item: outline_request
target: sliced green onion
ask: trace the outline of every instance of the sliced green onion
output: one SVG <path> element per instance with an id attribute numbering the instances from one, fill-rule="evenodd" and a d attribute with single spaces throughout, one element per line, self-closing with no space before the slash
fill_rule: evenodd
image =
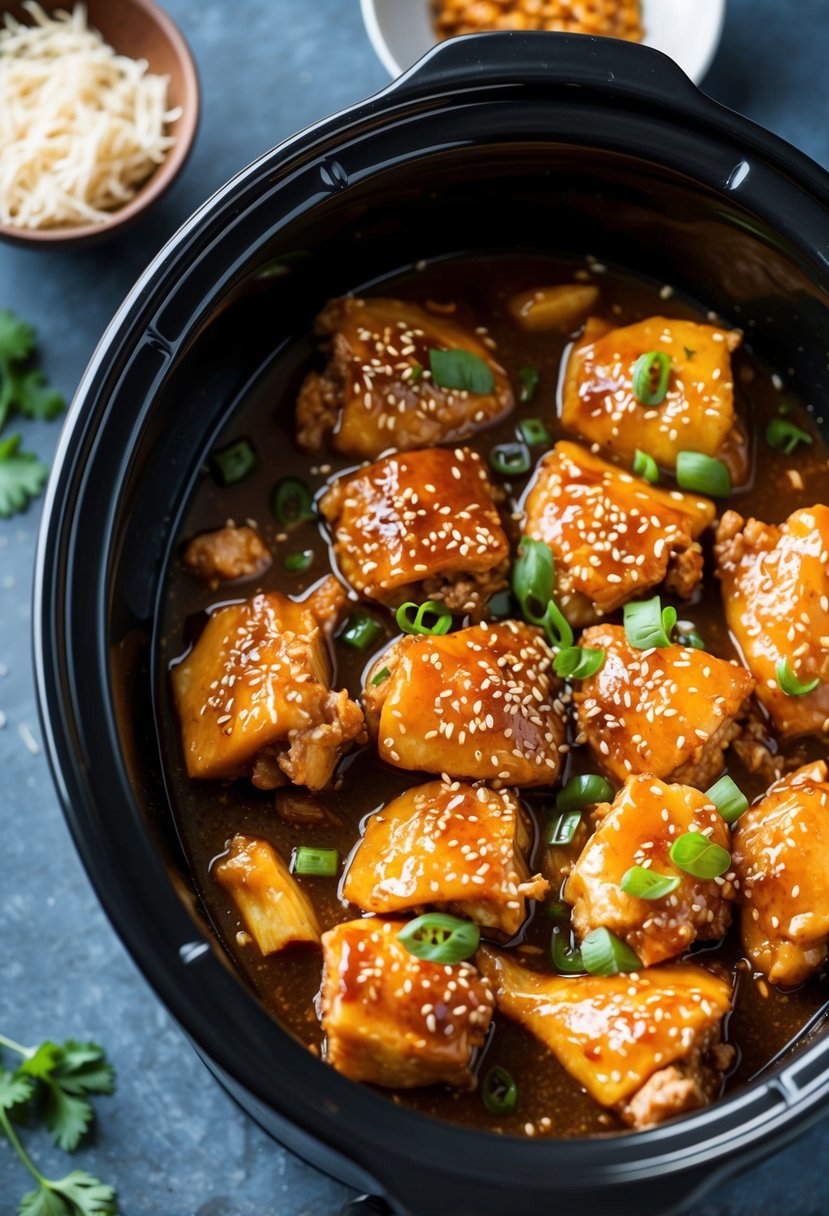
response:
<path id="1" fill-rule="evenodd" d="M 814 442 L 811 436 L 786 418 L 782 417 L 775 417 L 768 424 L 765 435 L 767 443 L 773 448 L 789 455 L 793 452 L 799 443 L 810 445 Z"/>
<path id="2" fill-rule="evenodd" d="M 518 1091 L 516 1083 L 510 1073 L 500 1066 L 493 1066 L 486 1074 L 483 1081 L 481 1091 L 482 1102 L 489 1113 L 499 1115 L 510 1113 L 515 1107 L 517 1103 Z"/>
<path id="3" fill-rule="evenodd" d="M 730 776 L 724 775 L 706 791 L 706 795 L 715 805 L 719 814 L 727 823 L 732 824 L 739 818 L 748 807 L 748 800 Z"/>
<path id="4" fill-rule="evenodd" d="M 213 451 L 210 456 L 209 463 L 215 479 L 222 487 L 238 483 L 248 476 L 256 465 L 256 455 L 254 447 L 249 440 L 243 438 Z"/>
<path id="5" fill-rule="evenodd" d="M 530 456 L 526 446 L 522 443 L 510 443 L 496 446 L 489 452 L 489 463 L 493 470 L 501 476 L 517 476 L 525 474 L 529 471 L 531 464 Z"/>
<path id="6" fill-rule="evenodd" d="M 543 541 L 535 540 L 525 536 L 520 541 L 517 558 L 513 566 L 511 578 L 513 591 L 525 619 L 536 625 L 543 625 L 548 605 L 553 598 L 554 578 L 554 559 L 549 546 Z"/>
<path id="7" fill-rule="evenodd" d="M 556 800 L 556 810 L 561 811 L 567 811 L 612 801 L 614 797 L 613 788 L 607 780 L 598 774 L 584 774 L 571 778 L 558 794 Z"/>
<path id="8" fill-rule="evenodd" d="M 675 636 L 676 645 L 702 650 L 706 649 L 705 643 L 703 639 L 693 626 L 684 629 L 680 629 Z"/>
<path id="9" fill-rule="evenodd" d="M 293 571 L 306 571 L 312 564 L 314 555 L 312 550 L 306 550 L 289 554 L 285 557 L 283 565 L 286 570 Z"/>
<path id="10" fill-rule="evenodd" d="M 670 858 L 679 868 L 695 877 L 702 879 L 713 879 L 722 875 L 731 867 L 731 856 L 729 852 L 699 832 L 690 832 L 682 835 L 675 840 L 670 849 Z"/>
<path id="11" fill-rule="evenodd" d="M 632 378 L 634 396 L 639 403 L 646 406 L 657 406 L 663 403 L 667 395 L 671 368 L 671 361 L 666 352 L 652 351 L 640 356 L 633 365 Z"/>
<path id="12" fill-rule="evenodd" d="M 782 416 L 788 415 L 792 412 L 793 406 L 791 402 L 787 400 L 781 400 L 777 407 L 777 413 Z"/>
<path id="13" fill-rule="evenodd" d="M 332 848 L 317 848 L 305 845 L 296 847 L 293 863 L 293 872 L 302 876 L 335 877 L 339 869 L 339 854 L 337 850 Z"/>
<path id="14" fill-rule="evenodd" d="M 669 605 L 662 609 L 660 597 L 656 596 L 649 600 L 633 602 L 624 605 L 623 612 L 624 627 L 627 641 L 631 647 L 641 650 L 667 647 L 671 645 L 671 634 L 677 619 L 676 610 Z"/>
<path id="15" fill-rule="evenodd" d="M 416 360 L 411 362 L 411 374 L 409 378 L 409 384 L 417 384 L 422 378 L 424 371 L 424 366 Z"/>
<path id="16" fill-rule="evenodd" d="M 480 941 L 480 930 L 475 923 L 443 913 L 431 912 L 421 915 L 410 922 L 398 933 L 398 941 L 414 956 L 425 961 L 453 964 L 469 958 L 475 953 Z"/>
<path id="17" fill-rule="evenodd" d="M 404 603 L 397 609 L 395 618 L 398 626 L 403 633 L 436 636 L 447 634 L 453 623 L 452 611 L 444 604 L 430 599 L 419 605 L 413 602 Z M 426 616 L 432 616 L 436 618 L 431 625 L 426 623 Z"/>
<path id="18" fill-rule="evenodd" d="M 559 847 L 569 845 L 574 838 L 582 819 L 582 813 L 579 809 L 561 812 L 555 811 L 549 821 L 546 834 L 546 842 L 548 846 Z"/>
<path id="19" fill-rule="evenodd" d="M 464 390 L 477 395 L 491 394 L 495 386 L 494 375 L 489 365 L 476 354 L 463 349 L 443 350 L 430 349 L 429 360 L 433 383 L 441 388 Z"/>
<path id="20" fill-rule="evenodd" d="M 371 682 L 372 686 L 377 687 L 391 676 L 390 668 L 384 666 L 372 679 Z"/>
<path id="21" fill-rule="evenodd" d="M 681 880 L 677 875 L 669 876 L 635 865 L 626 871 L 622 878 L 620 885 L 622 892 L 634 897 L 647 900 L 654 900 L 659 899 L 673 892 L 680 884 Z"/>
<path id="22" fill-rule="evenodd" d="M 553 931 L 551 939 L 551 955 L 554 966 L 559 973 L 567 975 L 580 974 L 586 970 L 580 951 L 567 941 L 563 930 L 557 927 Z"/>
<path id="23" fill-rule="evenodd" d="M 315 518 L 312 494 L 306 483 L 301 479 L 291 476 L 285 476 L 277 482 L 272 493 L 271 504 L 272 514 L 281 525 L 290 525 Z"/>
<path id="24" fill-rule="evenodd" d="M 778 661 L 775 669 L 777 682 L 782 691 L 789 696 L 803 696 L 813 691 L 820 683 L 818 676 L 805 683 L 801 682 L 792 670 L 787 657 Z"/>
<path id="25" fill-rule="evenodd" d="M 658 467 L 654 458 L 649 454 L 639 449 L 635 449 L 634 458 L 632 469 L 634 474 L 644 479 L 649 483 L 654 485 L 658 483 L 659 479 Z"/>
<path id="26" fill-rule="evenodd" d="M 544 422 L 540 418 L 523 419 L 518 425 L 518 430 L 525 443 L 531 447 L 550 443 L 550 434 Z"/>
<path id="27" fill-rule="evenodd" d="M 560 650 L 556 656 L 553 665 L 555 674 L 563 678 L 576 679 L 586 679 L 593 675 L 600 670 L 605 660 L 606 652 L 603 648 L 592 648 L 572 646 Z"/>
<path id="28" fill-rule="evenodd" d="M 520 398 L 521 403 L 526 404 L 532 401 L 536 393 L 540 379 L 540 372 L 538 368 L 531 365 L 520 368 L 519 377 L 521 383 Z M 528 438 L 526 442 L 532 442 Z"/>
<path id="29" fill-rule="evenodd" d="M 602 927 L 593 930 L 587 934 L 582 943 L 581 952 L 585 970 L 592 975 L 610 976 L 624 972 L 640 971 L 643 965 L 635 952 L 614 934 Z"/>
<path id="30" fill-rule="evenodd" d="M 683 490 L 701 493 L 717 498 L 726 497 L 732 493 L 731 476 L 725 464 L 718 459 L 695 451 L 680 451 L 677 456 L 676 469 L 676 482 Z"/>
<path id="31" fill-rule="evenodd" d="M 550 600 L 542 623 L 551 646 L 563 649 L 571 647 L 574 641 L 574 633 L 569 623 L 554 600 Z"/>
<path id="32" fill-rule="evenodd" d="M 363 612 L 357 611 L 349 618 L 343 631 L 340 635 L 340 639 L 346 644 L 358 650 L 365 650 L 377 642 L 384 632 L 383 628 L 378 621 Z"/>

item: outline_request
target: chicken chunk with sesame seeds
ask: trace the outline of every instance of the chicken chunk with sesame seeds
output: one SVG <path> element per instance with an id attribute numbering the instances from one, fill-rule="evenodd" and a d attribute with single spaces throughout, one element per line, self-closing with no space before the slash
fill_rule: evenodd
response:
<path id="1" fill-rule="evenodd" d="M 564 898 L 573 905 L 572 925 L 581 939 L 594 929 L 604 927 L 626 941 L 646 967 L 680 956 L 696 940 L 720 940 L 732 922 L 730 902 L 736 897 L 733 882 L 727 878 L 704 880 L 678 869 L 669 858 L 670 848 L 679 836 L 696 831 L 727 850 L 730 844 L 728 827 L 706 795 L 687 785 L 668 785 L 648 774 L 628 779 L 580 855 L 564 889 Z M 633 865 L 681 880 L 677 889 L 659 899 L 645 899 L 626 894 L 620 887 L 624 875 Z"/>
<path id="2" fill-rule="evenodd" d="M 320 510 L 333 530 L 334 552 L 343 575 L 359 594 L 395 607 L 407 600 L 431 599 L 447 602 L 453 610 L 481 616 L 490 596 L 507 585 L 509 547 L 481 457 L 468 448 L 448 449 L 435 448 L 389 456 L 372 465 L 338 479 L 321 499 Z"/>
<path id="3" fill-rule="evenodd" d="M 785 776 L 739 818 L 733 839 L 734 864 L 740 885 L 742 939 L 751 962 L 773 983 L 789 988 L 798 985 L 822 968 L 826 961 L 829 938 L 829 888 L 825 877 L 829 871 L 829 783 L 826 764 L 820 760 Z"/>
<path id="4" fill-rule="evenodd" d="M 515 620 L 474 626 L 441 636 L 409 636 L 399 639 L 379 657 L 367 675 L 363 698 L 368 728 L 382 759 L 400 769 L 447 774 L 451 779 L 483 780 L 494 786 L 531 786 L 555 784 L 560 770 L 560 749 L 564 742 L 563 707 L 558 698 L 559 683 L 552 674 L 552 652 L 540 630 Z M 387 670 L 390 674 L 375 685 L 373 681 Z"/>
<path id="5" fill-rule="evenodd" d="M 658 316 L 615 330 L 596 317 L 589 318 L 583 336 L 574 345 L 565 372 L 561 415 L 563 427 L 631 462 L 637 448 L 648 453 L 664 468 L 674 469 L 679 451 L 691 450 L 724 460 L 736 485 L 744 480 L 747 470 L 747 444 L 735 416 L 730 353 L 740 345 L 741 333 L 692 322 Z M 662 352 L 670 357 L 670 376 L 665 401 L 652 407 L 640 404 L 633 391 L 633 368 L 640 356 L 654 351 Z"/>
<path id="6" fill-rule="evenodd" d="M 437 781 L 411 789 L 369 817 L 362 838 L 350 862 L 343 886 L 342 897 L 368 912 L 390 914 L 430 906 L 439 906 L 507 936 L 516 934 L 526 917 L 526 898 L 543 898 L 549 886 L 541 875 L 530 876 L 526 858 L 532 843 L 531 825 L 528 816 L 512 793 L 462 783 Z"/>
<path id="7" fill-rule="evenodd" d="M 297 406 L 298 444 L 307 451 L 320 451 L 327 440 L 336 451 L 363 459 L 375 459 L 388 449 L 407 450 L 460 439 L 508 414 L 515 402 L 507 375 L 480 334 L 462 326 L 450 316 L 436 316 L 417 304 L 398 300 L 344 298 L 330 301 L 317 320 L 316 330 L 328 352 L 328 363 L 323 372 L 309 372 L 301 388 Z M 430 350 L 462 350 L 474 355 L 490 370 L 493 390 L 480 393 L 462 389 L 442 387 L 435 383 L 430 368 Z"/>
<path id="8" fill-rule="evenodd" d="M 757 684 L 757 696 L 781 738 L 790 739 L 810 734 L 829 734 L 829 506 L 818 505 L 794 511 L 782 525 L 769 525 L 753 519 L 746 520 L 735 511 L 726 511 L 718 528 L 715 549 L 726 621 Z M 803 695 L 788 695 L 777 681 L 777 665 L 787 659 L 790 671 L 802 685 L 818 679 L 818 686 Z"/>
<path id="9" fill-rule="evenodd" d="M 657 488 L 570 442 L 559 442 L 539 465 L 526 496 L 524 534 L 548 544 L 556 561 L 556 597 L 561 608 L 573 623 L 580 626 L 614 610 L 632 598 L 666 580 L 673 581 L 686 598 L 702 578 L 703 558 L 697 539 L 715 517 L 714 503 L 699 496 Z"/>
<path id="10" fill-rule="evenodd" d="M 349 1078 L 382 1086 L 409 1088 L 442 1083 L 462 1090 L 475 1087 L 470 1065 L 473 1051 L 483 1044 L 492 1018 L 494 1002 L 490 986 L 470 963 L 442 964 L 419 960 L 398 941 L 398 934 L 406 922 L 369 917 L 339 924 L 322 935 L 324 966 L 321 993 L 321 1020 L 326 1039 L 326 1060 Z"/>
<path id="11" fill-rule="evenodd" d="M 330 690 L 330 663 L 326 642 L 316 617 L 305 602 L 296 602 L 275 591 L 214 611 L 190 654 L 172 669 L 172 685 L 180 723 L 186 768 L 190 778 L 229 779 L 249 776 L 256 771 L 260 787 L 287 780 L 319 790 L 328 782 L 339 759 L 351 744 L 365 737 L 362 711 L 345 693 Z"/>
<path id="12" fill-rule="evenodd" d="M 183 564 L 199 579 L 215 587 L 222 581 L 232 581 L 255 577 L 263 573 L 270 566 L 272 559 L 270 552 L 255 529 L 249 526 L 238 527 L 230 525 L 220 529 L 199 534 L 188 543 L 182 556 Z"/>
<path id="13" fill-rule="evenodd" d="M 706 788 L 722 772 L 724 751 L 740 731 L 739 719 L 747 712 L 754 681 L 744 668 L 697 649 L 677 645 L 649 650 L 637 650 L 628 644 L 623 626 L 604 624 L 585 629 L 580 641 L 584 647 L 605 649 L 605 661 L 597 673 L 583 681 L 574 696 L 580 730 L 600 764 L 620 781 L 637 774 L 649 773 L 663 779 Z"/>
<path id="14" fill-rule="evenodd" d="M 477 955 L 478 965 L 494 987 L 498 1009 L 539 1039 L 597 1103 L 614 1110 L 633 1127 L 647 1126 L 704 1105 L 719 1093 L 723 1071 L 733 1054 L 720 1043 L 720 1024 L 731 1008 L 732 984 L 702 967 L 686 963 L 652 968 L 637 973 L 608 976 L 565 977 L 529 970 L 503 953 L 482 946 Z"/>

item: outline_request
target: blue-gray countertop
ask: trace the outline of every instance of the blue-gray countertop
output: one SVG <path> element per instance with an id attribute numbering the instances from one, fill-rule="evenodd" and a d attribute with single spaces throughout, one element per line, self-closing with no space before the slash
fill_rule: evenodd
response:
<path id="1" fill-rule="evenodd" d="M 100 910 L 67 835 L 40 747 L 29 648 L 31 571 L 39 510 L 38 503 L 26 514 L 0 523 L 0 813 L 0 1031 L 23 1043 L 50 1037 L 90 1037 L 105 1044 L 118 1070 L 118 1093 L 99 1103 L 103 1118 L 75 1163 L 117 1183 L 125 1216 L 335 1216 L 349 1192 L 282 1150 L 234 1106 L 210 1077 L 134 967 Z M 0 307 L 10 307 L 36 325 L 45 368 L 53 382 L 70 397 L 108 319 L 145 263 L 197 204 L 254 156 L 302 126 L 382 87 L 387 79 L 364 36 L 357 0 L 165 0 L 195 52 L 203 85 L 203 120 L 194 154 L 180 180 L 144 223 L 114 243 L 84 252 L 47 252 L 0 246 Z M 829 167 L 829 0 L 729 0 L 724 41 L 704 85 L 708 93 L 770 127 Z M 788 1150 L 713 1194 L 693 1216 L 821 1216 L 829 1210 L 829 1121 L 825 1121 Z M 7 1143 L 0 1138 L 0 1216 L 10 1216 L 29 1181 Z M 58 425 L 24 426 L 26 444 L 47 459 L 56 443 Z M 48 1171 L 63 1169 L 66 1160 L 37 1135 L 30 1138 Z"/>

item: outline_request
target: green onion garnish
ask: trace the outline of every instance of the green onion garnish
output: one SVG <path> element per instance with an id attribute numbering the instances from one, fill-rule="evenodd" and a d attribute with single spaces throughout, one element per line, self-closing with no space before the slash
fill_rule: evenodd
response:
<path id="1" fill-rule="evenodd" d="M 720 816 L 729 824 L 733 824 L 748 807 L 748 800 L 730 776 L 724 775 L 706 791 L 706 796 L 714 803 Z"/>
<path id="2" fill-rule="evenodd" d="M 695 877 L 702 879 L 713 879 L 725 873 L 731 865 L 731 856 L 729 852 L 699 832 L 690 832 L 682 835 L 675 840 L 670 850 L 670 858 L 679 868 Z"/>
<path id="3" fill-rule="evenodd" d="M 602 927 L 593 930 L 587 934 L 582 943 L 581 952 L 584 968 L 589 974 L 605 976 L 610 976 L 623 972 L 638 971 L 642 969 L 642 963 L 632 949 L 607 929 Z"/>
<path id="4" fill-rule="evenodd" d="M 550 434 L 544 422 L 540 418 L 523 419 L 518 425 L 518 430 L 525 443 L 530 446 L 536 446 L 550 443 Z"/>
<path id="5" fill-rule="evenodd" d="M 802 696 L 808 694 L 818 687 L 820 680 L 816 677 L 805 683 L 801 682 L 792 670 L 787 657 L 779 660 L 775 669 L 777 682 L 782 691 L 789 696 Z"/>
<path id="6" fill-rule="evenodd" d="M 670 357 L 664 352 L 652 351 L 640 356 L 633 365 L 632 378 L 634 396 L 639 403 L 646 406 L 657 406 L 663 403 L 668 391 L 671 366 Z"/>
<path id="7" fill-rule="evenodd" d="M 572 940 L 568 941 L 564 930 L 557 926 L 553 931 L 551 939 L 551 955 L 554 966 L 559 973 L 567 975 L 580 974 L 586 970 L 580 951 L 572 945 Z"/>
<path id="8" fill-rule="evenodd" d="M 676 471 L 676 481 L 683 490 L 701 493 L 717 498 L 726 497 L 731 494 L 732 488 L 731 476 L 725 464 L 716 458 L 695 451 L 680 451 L 677 456 Z"/>
<path id="9" fill-rule="evenodd" d="M 669 605 L 662 609 L 660 597 L 656 596 L 649 600 L 633 602 L 624 605 L 623 612 L 624 627 L 627 641 L 631 647 L 641 650 L 667 647 L 671 645 L 671 634 L 677 619 L 676 610 Z"/>
<path id="10" fill-rule="evenodd" d="M 350 616 L 343 631 L 339 636 L 344 643 L 358 650 L 366 650 L 376 642 L 385 633 L 381 624 L 375 619 L 360 610 Z"/>
<path id="11" fill-rule="evenodd" d="M 605 660 L 606 652 L 603 648 L 592 648 L 572 646 L 560 650 L 556 656 L 553 665 L 555 674 L 562 678 L 577 679 L 586 679 L 593 675 L 600 670 Z"/>
<path id="12" fill-rule="evenodd" d="M 284 560 L 284 569 L 291 571 L 306 571 L 312 564 L 314 555 L 312 550 L 304 550 L 306 551 L 295 552 L 287 555 Z"/>
<path id="13" fill-rule="evenodd" d="M 548 825 L 545 839 L 548 846 L 557 847 L 569 845 L 573 840 L 581 822 L 582 814 L 580 810 L 573 810 L 561 812 L 556 811 L 552 815 Z"/>
<path id="14" fill-rule="evenodd" d="M 620 883 L 621 890 L 627 894 L 640 899 L 651 900 L 659 899 L 673 892 L 680 885 L 681 879 L 677 876 L 669 876 L 635 865 L 626 871 Z"/>
<path id="15" fill-rule="evenodd" d="M 328 877 L 335 877 L 339 869 L 339 855 L 337 850 L 332 848 L 317 848 L 303 845 L 295 848 L 293 863 L 293 872 L 305 876 Z"/>
<path id="16" fill-rule="evenodd" d="M 510 443 L 496 446 L 489 452 L 489 463 L 493 470 L 501 476 L 519 476 L 528 472 L 531 464 L 529 453 L 524 443 Z"/>
<path id="17" fill-rule="evenodd" d="M 480 941 L 480 930 L 475 923 L 443 913 L 432 912 L 421 915 L 410 922 L 398 933 L 398 940 L 409 952 L 421 960 L 442 963 L 456 963 L 469 958 L 475 953 Z"/>
<path id="18" fill-rule="evenodd" d="M 227 486 L 240 482 L 249 475 L 256 463 L 255 449 L 249 440 L 243 438 L 213 451 L 210 456 L 209 463 L 215 479 L 221 486 Z"/>
<path id="19" fill-rule="evenodd" d="M 775 417 L 768 424 L 765 435 L 767 443 L 773 448 L 789 455 L 793 452 L 799 443 L 810 445 L 814 442 L 811 436 L 784 417 Z"/>
<path id="20" fill-rule="evenodd" d="M 791 402 L 787 400 L 781 400 L 777 407 L 777 413 L 782 416 L 786 416 L 792 412 L 793 406 Z"/>
<path id="21" fill-rule="evenodd" d="M 422 378 L 424 369 L 422 364 L 415 360 L 411 364 L 411 374 L 409 378 L 409 384 L 417 384 Z"/>
<path id="22" fill-rule="evenodd" d="M 315 518 L 312 494 L 306 483 L 301 479 L 291 476 L 285 476 L 277 482 L 272 493 L 271 504 L 272 514 L 281 525 L 290 525 Z"/>
<path id="23" fill-rule="evenodd" d="M 516 1107 L 518 1092 L 516 1083 L 509 1072 L 500 1066 L 494 1066 L 487 1071 L 482 1084 L 481 1095 L 484 1106 L 490 1114 L 500 1115 L 509 1113 Z"/>
<path id="24" fill-rule="evenodd" d="M 598 774 L 584 774 L 571 778 L 558 794 L 556 800 L 556 810 L 561 811 L 567 811 L 612 801 L 614 797 L 613 788 L 607 780 Z"/>
<path id="25" fill-rule="evenodd" d="M 444 604 L 430 599 L 419 605 L 413 602 L 404 603 L 397 609 L 395 618 L 398 626 L 403 633 L 437 636 L 446 634 L 451 628 L 453 622 L 452 611 Z M 427 615 L 436 618 L 431 625 L 426 623 Z"/>
<path id="26" fill-rule="evenodd" d="M 429 360 L 433 383 L 441 388 L 464 390 L 477 395 L 491 394 L 495 386 L 494 374 L 488 364 L 476 354 L 463 349 L 443 350 L 430 349 Z"/>
<path id="27" fill-rule="evenodd" d="M 389 667 L 384 667 L 372 678 L 371 682 L 372 686 L 376 687 L 378 686 L 390 677 L 391 673 Z"/>
<path id="28" fill-rule="evenodd" d="M 677 645 L 702 650 L 706 649 L 705 642 L 695 628 L 691 627 L 685 630 L 681 630 L 676 633 L 675 640 Z"/>
<path id="29" fill-rule="evenodd" d="M 519 377 L 521 383 L 520 398 L 521 404 L 526 404 L 532 401 L 536 393 L 540 378 L 540 372 L 538 368 L 531 365 L 520 368 Z M 526 442 L 531 442 L 528 438 Z"/>
<path id="30" fill-rule="evenodd" d="M 573 630 L 556 603 L 551 599 L 549 603 L 542 623 L 550 643 L 554 647 L 564 649 L 572 647 L 574 640 Z"/>
<path id="31" fill-rule="evenodd" d="M 517 558 L 513 566 L 511 579 L 513 591 L 525 619 L 536 625 L 543 625 L 547 607 L 553 596 L 554 578 L 554 562 L 552 553 L 547 543 L 522 536 L 519 546 Z"/>
<path id="32" fill-rule="evenodd" d="M 639 449 L 635 449 L 634 458 L 632 467 L 634 474 L 644 479 L 649 483 L 654 485 L 658 483 L 659 479 L 658 467 L 654 458 L 649 454 Z"/>

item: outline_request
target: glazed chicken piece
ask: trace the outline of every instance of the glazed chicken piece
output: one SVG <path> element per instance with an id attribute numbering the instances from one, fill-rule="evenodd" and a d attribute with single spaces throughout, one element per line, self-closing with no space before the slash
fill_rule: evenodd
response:
<path id="1" fill-rule="evenodd" d="M 580 729 L 602 767 L 622 782 L 630 775 L 647 773 L 666 780 L 707 788 L 722 771 L 724 751 L 740 731 L 739 719 L 745 712 L 755 682 L 743 668 L 696 649 L 677 645 L 644 651 L 629 646 L 622 626 L 597 625 L 582 633 L 581 646 L 605 649 L 606 658 L 599 672 L 583 681 L 574 695 Z"/>
<path id="2" fill-rule="evenodd" d="M 563 707 L 557 698 L 558 684 L 552 673 L 552 653 L 540 630 L 516 620 L 469 627 L 443 636 L 406 636 L 393 643 L 377 660 L 367 675 L 363 698 L 368 729 L 382 759 L 398 768 L 445 774 L 454 779 L 486 780 L 492 785 L 534 786 L 555 784 L 560 768 L 560 747 L 564 740 Z"/>
<path id="3" fill-rule="evenodd" d="M 723 1071 L 731 1065 L 733 1050 L 720 1042 L 722 1018 L 731 1010 L 732 985 L 701 966 L 685 964 L 651 968 L 638 973 L 609 976 L 564 977 L 529 970 L 502 953 L 483 947 L 478 951 L 478 964 L 494 986 L 498 1009 L 524 1026 L 552 1052 L 558 1061 L 598 1103 L 617 1112 L 626 1123 L 639 1129 L 704 1106 L 719 1093 Z"/>
<path id="4" fill-rule="evenodd" d="M 829 506 L 820 505 L 796 511 L 780 526 L 766 524 L 754 519 L 744 520 L 737 512 L 727 511 L 720 522 L 715 548 L 726 620 L 757 683 L 757 697 L 770 716 L 777 733 L 787 739 L 814 733 L 829 734 Z M 776 664 L 787 658 L 790 670 L 800 683 L 808 684 L 816 677 L 820 682 L 814 690 L 801 696 L 787 695 L 776 681 Z"/>
<path id="5" fill-rule="evenodd" d="M 337 480 L 321 500 L 320 507 L 334 534 L 334 552 L 343 575 L 359 594 L 392 606 L 411 600 L 434 599 L 445 603 L 454 611 L 482 614 L 490 595 L 506 586 L 510 550 L 481 458 L 469 449 L 432 449 L 391 456 Z"/>
<path id="6" fill-rule="evenodd" d="M 328 363 L 323 373 L 309 372 L 301 388 L 297 406 L 298 442 L 305 451 L 320 452 L 327 439 L 336 451 L 363 459 L 375 459 L 388 449 L 408 450 L 460 439 L 508 414 L 515 403 L 507 375 L 477 333 L 468 330 L 446 315 L 438 316 L 413 303 L 398 300 L 345 298 L 330 301 L 317 320 L 316 329 L 328 353 Z M 475 355 L 490 370 L 493 389 L 482 393 L 435 385 L 430 368 L 430 350 L 463 350 Z"/>
<path id="7" fill-rule="evenodd" d="M 330 690 L 330 659 L 320 623 L 309 607 L 314 598 L 299 603 L 275 591 L 214 611 L 189 655 L 171 671 L 172 685 L 180 722 L 187 773 L 191 778 L 228 779 L 251 776 L 262 789 L 289 781 L 318 790 L 328 782 L 339 759 L 353 742 L 365 739 L 362 711 L 343 691 Z"/>
<path id="8" fill-rule="evenodd" d="M 419 960 L 396 939 L 405 922 L 370 917 L 339 924 L 322 936 L 324 965 L 321 994 L 321 1020 L 326 1039 L 326 1059 L 332 1066 L 352 1079 L 390 1087 L 409 1088 L 442 1083 L 464 1090 L 475 1086 L 470 1064 L 473 1051 L 483 1043 L 492 1018 L 494 1002 L 491 988 L 470 963 L 450 965 Z"/>
<path id="9" fill-rule="evenodd" d="M 255 577 L 263 573 L 270 566 L 272 559 L 270 552 L 255 529 L 249 526 L 227 526 L 217 530 L 199 534 L 188 543 L 182 557 L 183 564 L 201 580 L 214 587 L 221 582 Z"/>
<path id="10" fill-rule="evenodd" d="M 650 454 L 660 466 L 673 470 L 679 451 L 691 450 L 724 460 L 736 484 L 744 480 L 747 469 L 746 442 L 735 418 L 730 353 L 740 345 L 741 333 L 683 320 L 655 317 L 621 328 L 611 329 L 605 321 L 591 317 L 570 355 L 564 381 L 561 420 L 564 427 L 630 462 L 637 448 Z M 671 369 L 667 395 L 661 405 L 650 407 L 640 404 L 633 392 L 633 368 L 639 357 L 655 350 L 670 356 Z"/>
<path id="11" fill-rule="evenodd" d="M 386 914 L 437 906 L 511 937 L 517 932 L 526 917 L 526 898 L 542 899 L 549 886 L 541 875 L 530 876 L 526 858 L 532 843 L 530 819 L 511 792 L 495 792 L 483 786 L 436 781 L 409 790 L 368 817 L 361 842 L 352 857 L 343 885 L 342 896 L 367 912 Z"/>
<path id="12" fill-rule="evenodd" d="M 237 834 L 230 841 L 227 854 L 213 869 L 212 874 L 234 901 L 243 924 L 263 955 L 276 953 L 293 944 L 319 945 L 320 929 L 312 904 L 291 874 L 287 865 L 272 846 L 264 840 Z"/>
<path id="13" fill-rule="evenodd" d="M 723 937 L 731 922 L 730 901 L 735 898 L 734 883 L 727 877 L 709 880 L 698 879 L 676 867 L 668 856 L 675 839 L 688 832 L 699 832 L 726 850 L 730 848 L 729 828 L 707 796 L 687 785 L 668 785 L 650 775 L 630 778 L 598 821 L 600 825 L 583 850 L 567 882 L 563 897 L 573 905 L 572 925 L 581 939 L 592 930 L 603 926 L 627 942 L 646 968 L 681 955 L 696 940 L 717 940 Z M 625 894 L 620 885 L 625 872 L 634 865 L 681 880 L 677 889 L 660 899 L 645 899 Z"/>
<path id="14" fill-rule="evenodd" d="M 715 517 L 714 503 L 698 496 L 659 489 L 570 442 L 560 442 L 539 464 L 525 501 L 524 535 L 548 543 L 556 562 L 556 599 L 566 616 L 577 626 L 588 624 L 663 581 L 669 590 L 688 599 L 703 575 L 703 558 L 697 539 Z"/>
<path id="15" fill-rule="evenodd" d="M 829 933 L 829 784 L 826 763 L 819 761 L 791 773 L 772 786 L 764 798 L 752 805 L 739 819 L 733 838 L 733 858 L 740 885 L 742 939 L 750 960 L 771 982 L 786 987 L 796 986 L 818 971 L 826 962 Z"/>

